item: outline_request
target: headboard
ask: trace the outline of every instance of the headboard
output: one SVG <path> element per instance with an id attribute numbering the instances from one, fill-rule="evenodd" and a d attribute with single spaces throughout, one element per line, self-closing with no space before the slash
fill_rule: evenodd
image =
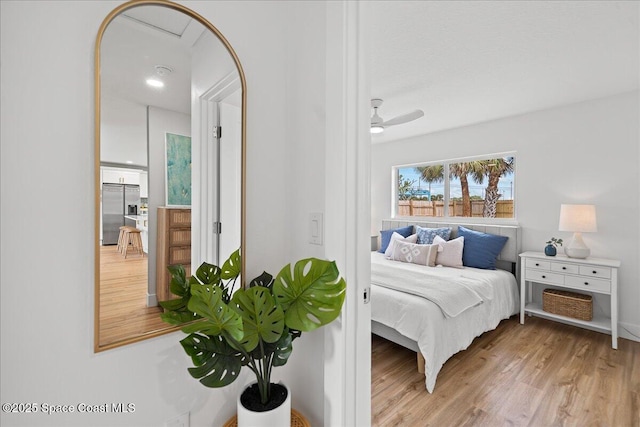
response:
<path id="1" fill-rule="evenodd" d="M 382 226 L 381 230 L 387 230 L 411 225 L 429 228 L 451 227 L 452 231 L 450 239 L 456 238 L 458 233 L 458 226 L 462 226 L 469 229 L 486 233 L 509 237 L 497 259 L 496 267 L 517 274 L 516 266 L 519 261 L 520 245 L 520 227 L 512 225 L 495 225 L 456 223 L 444 222 L 432 222 L 417 220 L 406 220 L 387 219 L 382 221 Z"/>

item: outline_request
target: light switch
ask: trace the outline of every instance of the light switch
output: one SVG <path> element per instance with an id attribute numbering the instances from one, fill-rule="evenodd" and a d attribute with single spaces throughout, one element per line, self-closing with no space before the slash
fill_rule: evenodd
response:
<path id="1" fill-rule="evenodd" d="M 313 244 L 319 245 L 323 244 L 323 213 L 311 213 L 309 223 L 309 242 Z"/>

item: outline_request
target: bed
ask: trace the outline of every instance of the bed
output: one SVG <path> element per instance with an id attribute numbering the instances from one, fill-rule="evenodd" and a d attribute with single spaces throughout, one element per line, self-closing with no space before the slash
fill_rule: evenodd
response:
<path id="1" fill-rule="evenodd" d="M 446 361 L 454 354 L 467 348 L 476 337 L 487 331 L 495 329 L 501 321 L 519 312 L 519 294 L 516 277 L 519 248 L 520 227 L 426 222 L 417 221 L 383 220 L 381 230 L 391 230 L 409 226 L 429 228 L 451 227 L 450 241 L 458 237 L 458 227 L 463 226 L 462 233 L 471 231 L 506 237 L 506 242 L 496 258 L 495 270 L 467 267 L 460 268 L 444 267 L 432 267 L 387 259 L 383 253 L 371 252 L 372 272 L 371 300 L 372 333 L 417 352 L 419 372 L 424 372 L 426 389 L 432 394 L 438 373 Z M 451 284 L 455 297 L 440 295 L 440 289 L 449 287 L 443 284 Z M 433 289 L 424 290 L 422 284 L 432 283 Z M 420 280 L 404 289 L 403 283 L 412 283 Z"/>

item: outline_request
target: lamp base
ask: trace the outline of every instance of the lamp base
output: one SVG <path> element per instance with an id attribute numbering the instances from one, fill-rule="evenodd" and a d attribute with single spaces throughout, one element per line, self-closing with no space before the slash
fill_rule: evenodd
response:
<path id="1" fill-rule="evenodd" d="M 566 246 L 564 250 L 565 253 L 568 257 L 582 259 L 587 258 L 590 254 L 590 250 L 585 244 L 582 238 L 581 233 L 575 232 L 570 242 Z"/>

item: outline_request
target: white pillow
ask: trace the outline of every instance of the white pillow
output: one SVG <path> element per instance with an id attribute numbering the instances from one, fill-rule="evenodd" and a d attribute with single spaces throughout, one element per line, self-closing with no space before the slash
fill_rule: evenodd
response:
<path id="1" fill-rule="evenodd" d="M 462 258 L 464 246 L 464 236 L 461 236 L 455 239 L 447 241 L 436 235 L 434 238 L 433 243 L 440 246 L 441 250 L 438 251 L 436 259 L 436 264 L 449 267 L 462 268 L 463 266 Z"/>
<path id="2" fill-rule="evenodd" d="M 404 242 L 398 239 L 393 242 L 392 260 L 434 267 L 435 265 L 436 257 L 439 247 L 438 245 L 421 245 L 412 243 Z"/>
<path id="3" fill-rule="evenodd" d="M 411 243 L 417 243 L 417 234 L 411 235 L 405 238 L 400 234 L 394 231 L 391 237 L 389 244 L 384 254 L 385 257 L 389 259 L 392 257 L 393 249 L 393 244 L 395 240 Z"/>

